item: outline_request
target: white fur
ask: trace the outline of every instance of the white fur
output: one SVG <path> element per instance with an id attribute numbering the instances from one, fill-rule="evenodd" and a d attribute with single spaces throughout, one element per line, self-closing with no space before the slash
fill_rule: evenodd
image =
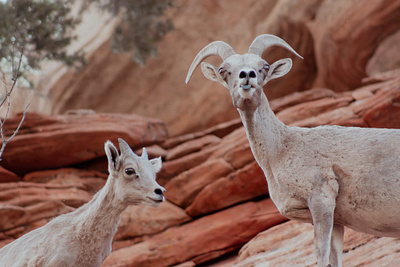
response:
<path id="1" fill-rule="evenodd" d="M 263 87 L 269 80 L 283 76 L 291 69 L 291 59 L 282 59 L 263 69 L 267 62 L 259 56 L 269 45 L 263 45 L 259 48 L 250 47 L 249 51 L 258 51 L 258 55 L 249 53 L 242 55 L 231 55 L 233 50 L 225 45 L 225 50 L 230 51 L 219 69 L 207 63 L 202 63 L 203 73 L 208 79 L 219 82 L 229 89 L 234 104 L 241 116 L 251 148 L 256 160 L 263 170 L 268 182 L 270 196 L 284 217 L 314 224 L 315 234 L 314 240 L 318 266 L 341 266 L 344 225 L 362 232 L 382 236 L 400 237 L 400 129 L 372 129 L 351 127 L 325 126 L 311 128 L 288 127 L 277 119 L 270 108 L 268 101 L 263 91 Z M 257 75 L 257 84 L 250 98 L 241 93 L 239 73 L 244 70 L 253 70 Z M 192 65 L 187 78 L 187 82 L 195 68 L 205 57 L 212 55 L 205 47 L 199 54 L 205 55 L 196 58 Z M 267 44 L 271 38 L 275 43 L 290 49 L 275 37 L 265 35 L 257 38 L 253 43 L 264 38 Z M 221 42 L 208 46 L 217 51 Z"/>
<path id="2" fill-rule="evenodd" d="M 141 157 L 135 155 L 126 142 L 119 138 L 121 155 L 111 142 L 107 141 L 105 145 L 109 168 L 109 176 L 105 186 L 94 196 L 92 200 L 73 212 L 59 216 L 44 226 L 30 232 L 4 247 L 0 251 L 0 266 L 15 267 L 34 267 L 38 266 L 45 267 L 70 267 L 74 266 L 99 267 L 110 253 L 112 241 L 118 226 L 122 212 L 131 204 L 152 206 L 156 208 L 164 199 L 163 194 L 165 190 L 155 182 L 156 174 L 161 167 L 161 158 L 148 160 L 146 150 Z M 127 174 L 125 170 L 131 169 L 135 170 L 136 174 Z"/>

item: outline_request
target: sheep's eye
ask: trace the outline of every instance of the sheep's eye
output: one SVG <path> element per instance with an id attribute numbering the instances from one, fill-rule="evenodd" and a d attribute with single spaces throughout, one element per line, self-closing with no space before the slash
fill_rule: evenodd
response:
<path id="1" fill-rule="evenodd" d="M 222 68 L 219 68 L 218 71 L 219 74 L 222 75 L 227 71 Z"/>
<path id="2" fill-rule="evenodd" d="M 136 174 L 135 170 L 132 168 L 127 168 L 126 170 L 125 168 L 125 173 L 128 175 L 132 175 Z"/>
<path id="3" fill-rule="evenodd" d="M 264 68 L 267 72 L 270 68 L 269 64 L 265 64 L 263 68 Z"/>

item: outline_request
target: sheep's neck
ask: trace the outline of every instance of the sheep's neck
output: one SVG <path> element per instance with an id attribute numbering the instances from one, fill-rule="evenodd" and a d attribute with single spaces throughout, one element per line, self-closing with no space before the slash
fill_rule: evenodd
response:
<path id="1" fill-rule="evenodd" d="M 264 170 L 269 172 L 272 168 L 272 160 L 279 157 L 280 153 L 282 153 L 283 142 L 285 139 L 287 132 L 287 128 L 274 114 L 270 107 L 266 97 L 263 93 L 261 96 L 261 103 L 257 109 L 253 110 L 238 110 L 246 130 L 247 137 L 249 141 L 251 149 L 255 158 L 258 163 Z"/>
<path id="2" fill-rule="evenodd" d="M 79 220 L 77 226 L 79 228 L 80 238 L 86 242 L 94 243 L 94 246 L 105 245 L 103 246 L 110 245 L 115 234 L 123 211 L 128 207 L 119 203 L 114 190 L 116 180 L 109 177 L 106 184 L 93 198 L 93 199 L 80 209 Z"/>

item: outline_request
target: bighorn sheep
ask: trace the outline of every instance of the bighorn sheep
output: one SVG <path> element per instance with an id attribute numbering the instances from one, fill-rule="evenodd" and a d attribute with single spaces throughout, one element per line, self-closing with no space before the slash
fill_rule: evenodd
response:
<path id="1" fill-rule="evenodd" d="M 64 267 L 71 266 L 99 267 L 110 253 L 112 240 L 116 232 L 123 211 L 131 204 L 157 207 L 164 199 L 163 193 L 166 190 L 155 182 L 156 174 L 160 169 L 162 164 L 160 158 L 149 160 L 145 148 L 140 158 L 135 154 L 124 140 L 119 139 L 121 154 L 109 140 L 105 144 L 105 149 L 108 160 L 109 177 L 105 185 L 93 198 L 90 202 L 70 213 L 59 216 L 44 226 L 30 232 L 4 247 L 0 251 L 0 266 L 52 266 Z"/>
<path id="2" fill-rule="evenodd" d="M 229 89 L 233 102 L 239 113 L 246 130 L 247 137 L 256 160 L 263 170 L 269 186 L 269 193 L 281 214 L 288 218 L 314 224 L 314 243 L 318 266 L 341 266 L 344 226 L 363 232 L 380 236 L 400 237 L 400 129 L 372 129 L 352 127 L 324 126 L 312 128 L 288 127 L 276 118 L 269 106 L 268 101 L 263 91 L 263 87 L 269 80 L 283 76 L 291 69 L 292 63 L 290 58 L 282 59 L 270 65 L 260 56 L 269 46 L 276 45 L 285 48 L 300 57 L 286 42 L 275 36 L 266 34 L 257 37 L 249 48 L 248 53 L 241 55 L 235 53 L 231 46 L 221 41 L 214 42 L 203 48 L 198 54 L 191 65 L 186 79 L 187 83 L 198 65 L 207 57 L 216 55 L 222 58 L 223 62 L 219 68 L 204 62 L 200 66 L 207 79 L 219 82 Z"/>

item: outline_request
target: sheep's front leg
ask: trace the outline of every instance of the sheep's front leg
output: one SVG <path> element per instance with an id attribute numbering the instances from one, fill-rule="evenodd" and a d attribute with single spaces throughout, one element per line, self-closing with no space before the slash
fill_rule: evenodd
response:
<path id="1" fill-rule="evenodd" d="M 331 243 L 334 220 L 335 201 L 337 193 L 336 190 L 332 190 L 332 187 L 327 183 L 323 182 L 316 187 L 315 187 L 314 191 L 310 197 L 308 205 L 312 216 L 314 227 L 314 242 L 317 259 L 318 266 L 321 267 L 333 266 L 330 262 Z M 337 232 L 335 229 L 335 233 Z"/>
<path id="2" fill-rule="evenodd" d="M 332 266 L 336 266 L 341 267 L 342 265 L 343 242 L 344 230 L 344 226 L 334 224 L 333 226 L 332 233 L 330 259 L 330 263 Z"/>

